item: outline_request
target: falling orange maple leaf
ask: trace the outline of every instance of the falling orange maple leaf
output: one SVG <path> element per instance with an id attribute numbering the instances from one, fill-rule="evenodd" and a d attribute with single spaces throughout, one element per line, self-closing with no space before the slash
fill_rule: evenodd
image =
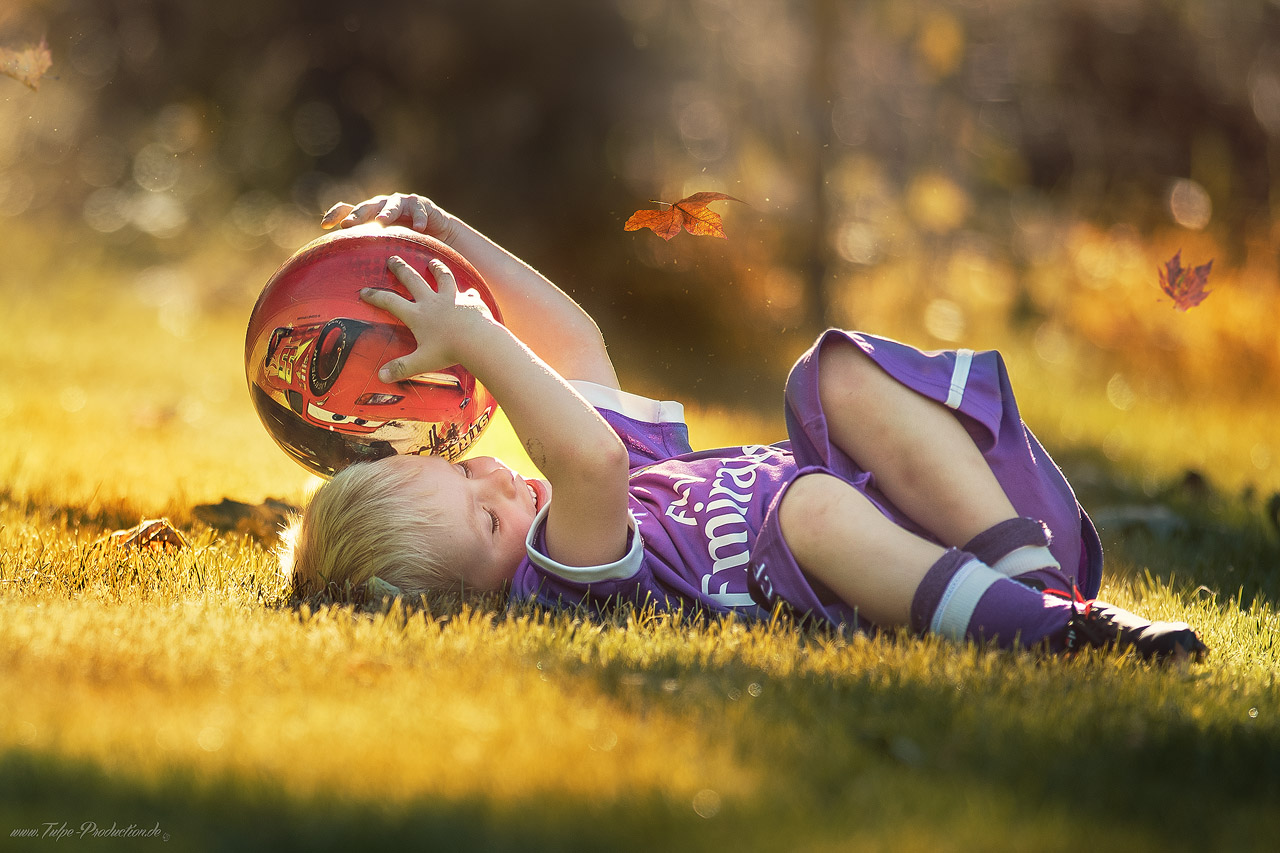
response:
<path id="1" fill-rule="evenodd" d="M 673 203 L 655 202 L 669 206 L 664 210 L 636 210 L 625 223 L 624 230 L 633 231 L 648 228 L 665 240 L 669 240 L 683 229 L 696 236 L 710 236 L 726 238 L 720 215 L 708 209 L 707 205 L 715 201 L 742 201 L 731 196 L 716 192 L 699 192 Z"/>
<path id="2" fill-rule="evenodd" d="M 1202 302 L 1210 292 L 1205 289 L 1213 263 L 1212 258 L 1207 264 L 1185 269 L 1181 267 L 1180 250 L 1159 271 L 1160 287 L 1173 300 L 1175 307 L 1184 312 Z"/>
<path id="3" fill-rule="evenodd" d="M 43 39 L 39 45 L 29 46 L 22 50 L 12 50 L 0 47 L 0 72 L 17 80 L 33 90 L 38 90 L 40 78 L 52 67 L 52 58 L 46 42 Z"/>

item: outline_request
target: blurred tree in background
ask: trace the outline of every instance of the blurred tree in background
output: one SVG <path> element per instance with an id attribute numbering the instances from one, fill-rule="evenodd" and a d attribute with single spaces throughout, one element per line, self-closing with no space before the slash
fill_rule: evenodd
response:
<path id="1" fill-rule="evenodd" d="M 1245 362 L 1253 383 L 1280 384 L 1280 348 L 1269 325 L 1278 301 L 1273 211 L 1280 202 L 1280 5 L 1272 0 L 691 0 L 391 0 L 359 5 L 328 0 L 229 0 L 193 4 L 154 0 L 8 0 L 0 10 L 0 46 L 48 39 L 56 65 L 38 93 L 0 79 L 0 215 L 45 223 L 71 245 L 104 245 L 147 270 L 140 286 L 189 292 L 201 310 L 247 310 L 263 281 L 250 275 L 312 237 L 319 214 L 335 201 L 402 189 L 426 192 L 550 274 L 598 317 L 631 386 L 710 399 L 772 403 L 789 362 L 818 326 L 835 323 L 897 334 L 919 344 L 997 345 L 1009 335 L 1026 335 L 1048 361 L 1109 350 L 1151 389 L 1212 368 L 1196 350 L 1211 339 L 1225 361 Z M 730 240 L 661 239 L 621 230 L 631 210 L 700 190 L 725 191 L 749 203 L 725 211 Z M 1156 301 L 1155 264 L 1185 245 L 1190 263 L 1215 255 L 1218 292 L 1197 312 L 1214 320 L 1193 329 Z"/>

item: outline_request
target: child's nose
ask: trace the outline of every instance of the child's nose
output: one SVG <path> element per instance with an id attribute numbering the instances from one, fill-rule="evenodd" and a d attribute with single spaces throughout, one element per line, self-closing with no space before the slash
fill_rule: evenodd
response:
<path id="1" fill-rule="evenodd" d="M 517 490 L 517 479 L 514 471 L 495 459 L 490 470 L 485 476 L 506 496 L 514 495 Z"/>

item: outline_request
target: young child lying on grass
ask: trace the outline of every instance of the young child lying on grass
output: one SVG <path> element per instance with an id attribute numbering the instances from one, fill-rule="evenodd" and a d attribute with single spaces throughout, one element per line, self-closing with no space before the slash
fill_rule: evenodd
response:
<path id="1" fill-rule="evenodd" d="M 407 324 L 419 349 L 382 367 L 380 378 L 389 382 L 457 363 L 466 367 L 494 394 L 545 480 L 526 480 L 496 459 L 396 456 L 348 467 L 319 489 L 289 535 L 285 558 L 299 595 L 365 584 L 410 595 L 439 591 L 508 589 L 512 599 L 600 609 L 621 602 L 766 616 L 782 602 L 798 615 L 869 630 L 907 626 L 915 632 L 1067 652 L 1084 647 L 1132 647 L 1145 658 L 1200 657 L 1207 649 L 1185 623 L 1153 623 L 1093 599 L 1101 582 L 1102 554 L 1097 534 L 1059 470 L 1021 421 L 1002 361 L 996 352 L 927 352 L 871 335 L 829 329 L 797 363 L 785 387 L 787 442 L 692 452 L 680 404 L 622 392 L 596 323 L 549 280 L 423 196 L 397 194 L 331 208 L 321 225 L 347 227 L 368 222 L 406 225 L 450 244 L 481 272 L 504 311 L 506 326 L 494 322 L 474 293 L 458 293 L 452 273 L 439 261 L 420 271 L 394 256 L 387 263 L 413 301 L 384 290 L 364 290 L 361 297 Z"/>

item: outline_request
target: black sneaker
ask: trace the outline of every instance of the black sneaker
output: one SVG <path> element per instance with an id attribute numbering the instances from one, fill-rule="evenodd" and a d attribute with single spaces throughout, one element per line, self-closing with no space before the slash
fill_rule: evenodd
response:
<path id="1" fill-rule="evenodd" d="M 1087 647 L 1124 650 L 1132 647 L 1141 658 L 1159 662 L 1167 660 L 1202 659 L 1209 650 L 1186 622 L 1151 622 L 1115 606 L 1093 600 L 1077 606 L 1067 627 L 1066 652 L 1071 653 Z"/>

